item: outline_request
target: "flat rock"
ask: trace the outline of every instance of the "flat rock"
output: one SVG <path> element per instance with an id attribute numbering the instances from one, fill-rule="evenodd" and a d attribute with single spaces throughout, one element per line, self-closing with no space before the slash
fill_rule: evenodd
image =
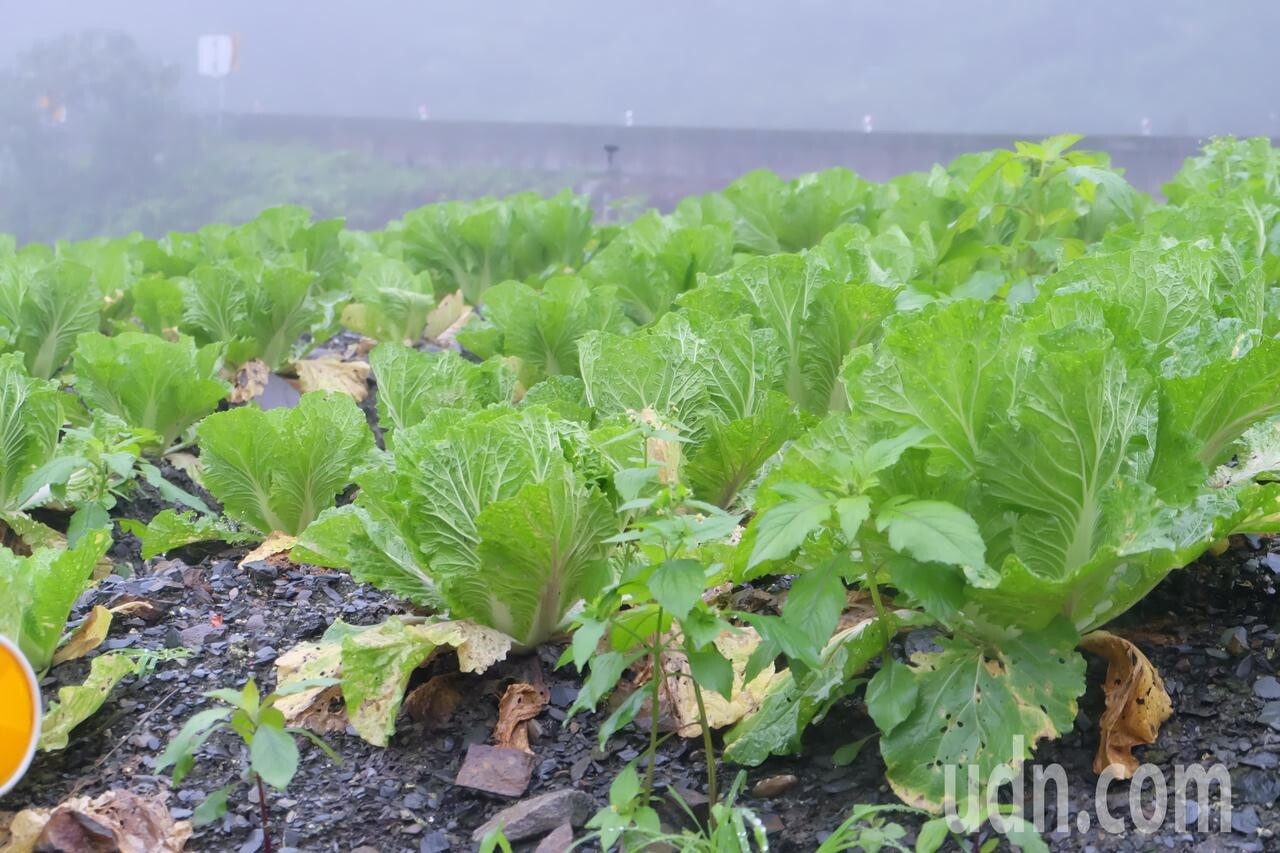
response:
<path id="1" fill-rule="evenodd" d="M 1247 807 L 1232 813 L 1231 824 L 1232 831 L 1249 836 L 1255 835 L 1260 825 L 1259 818 L 1256 810 L 1252 807 Z"/>
<path id="2" fill-rule="evenodd" d="M 519 797 L 527 790 L 534 766 L 534 756 L 521 750 L 472 743 L 469 748 L 455 780 L 456 785 L 508 797 Z"/>
<path id="3" fill-rule="evenodd" d="M 1254 685 L 1254 693 L 1260 698 L 1267 700 L 1271 700 L 1280 699 L 1280 683 L 1275 676 L 1263 676 L 1256 681 Z"/>
<path id="4" fill-rule="evenodd" d="M 574 835 L 573 825 L 565 822 L 547 835 L 535 848 L 534 853 L 565 853 L 573 849 Z"/>
<path id="5" fill-rule="evenodd" d="M 798 778 L 791 774 L 782 774 L 767 777 L 759 781 L 752 787 L 751 792 L 753 796 L 766 799 L 779 796 L 789 790 L 797 784 Z"/>
<path id="6" fill-rule="evenodd" d="M 1238 775 L 1233 774 L 1232 794 L 1237 796 L 1246 804 L 1262 805 L 1268 807 L 1280 797 L 1280 778 L 1272 771 L 1256 769 L 1251 769 Z"/>
<path id="7" fill-rule="evenodd" d="M 1270 752 L 1259 752 L 1242 756 L 1239 760 L 1240 764 L 1261 769 L 1272 769 L 1280 765 L 1280 756 Z"/>
<path id="8" fill-rule="evenodd" d="M 490 832 L 501 826 L 508 841 L 519 841 L 537 837 L 556 829 L 562 825 L 580 826 L 587 821 L 596 808 L 594 800 L 584 792 L 574 789 L 562 789 L 527 799 L 500 811 L 473 832 L 472 837 L 477 843 Z"/>
<path id="9" fill-rule="evenodd" d="M 194 648 L 201 647 L 211 635 L 220 634 L 226 629 L 222 627 L 216 627 L 206 622 L 200 622 L 181 630 L 179 634 L 183 645 Z"/>
<path id="10" fill-rule="evenodd" d="M 1267 702 L 1263 707 L 1258 716 L 1258 722 L 1269 726 L 1276 731 L 1280 731 L 1280 700 Z"/>
<path id="11" fill-rule="evenodd" d="M 442 830 L 437 830 L 422 837 L 419 846 L 419 853 L 447 853 L 451 847 L 447 833 Z"/>

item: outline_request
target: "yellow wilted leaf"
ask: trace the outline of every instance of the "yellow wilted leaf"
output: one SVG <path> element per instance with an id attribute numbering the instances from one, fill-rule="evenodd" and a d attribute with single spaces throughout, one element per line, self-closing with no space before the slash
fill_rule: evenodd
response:
<path id="1" fill-rule="evenodd" d="M 56 665 L 65 661 L 78 659 L 99 646 L 106 639 L 112 620 L 112 612 L 103 606 L 98 604 L 90 612 L 83 621 L 72 633 L 66 642 L 54 654 L 50 665 Z"/>
<path id="2" fill-rule="evenodd" d="M 314 358 L 296 362 L 295 367 L 297 371 L 299 391 L 303 393 L 316 390 L 341 392 L 353 397 L 359 403 L 368 396 L 368 386 L 367 382 L 370 372 L 370 366 L 364 361 L 346 361 L 331 357 Z"/>
<path id="3" fill-rule="evenodd" d="M 683 451 L 682 443 L 672 437 L 673 431 L 661 420 L 653 409 L 646 408 L 634 413 L 634 417 L 660 433 L 646 438 L 646 455 L 650 464 L 659 469 L 659 482 L 668 485 L 679 483 Z"/>
<path id="4" fill-rule="evenodd" d="M 165 458 L 174 468 L 183 472 L 197 485 L 203 486 L 203 467 L 199 457 L 191 453 L 182 451 L 167 454 Z"/>
<path id="5" fill-rule="evenodd" d="M 339 685 L 319 686 L 278 698 L 274 706 L 284 714 L 287 725 L 299 726 L 321 734 L 346 730 L 348 720 Z M 278 685 L 293 680 L 297 681 L 339 677 L 341 670 L 341 644 L 321 641 L 300 643 L 277 658 L 275 663 Z"/>
<path id="6" fill-rule="evenodd" d="M 723 631 L 715 640 L 715 646 L 732 665 L 734 680 L 732 698 L 728 700 L 714 691 L 702 690 L 708 723 L 712 729 L 720 729 L 734 724 L 758 710 L 768 690 L 775 680 L 783 676 L 770 663 L 748 684 L 743 683 L 747 663 L 761 640 L 751 627 Z M 681 737 L 694 738 L 702 734 L 690 665 L 683 653 L 673 651 L 663 655 L 663 666 L 668 676 L 661 690 L 662 705 L 660 710 L 666 726 Z M 641 678 L 637 683 L 643 683 L 648 678 Z M 642 712 L 640 716 L 644 718 L 648 712 Z"/>
<path id="7" fill-rule="evenodd" d="M 473 309 L 466 303 L 461 290 L 443 297 L 429 316 L 424 332 L 424 338 L 446 347 L 451 345 L 457 333 L 470 317 Z"/>
<path id="8" fill-rule="evenodd" d="M 437 645 L 454 647 L 458 658 L 460 672 L 481 674 L 506 657 L 512 648 L 512 641 L 510 637 L 495 629 L 463 620 L 453 620 L 410 626 L 410 630 L 421 635 Z"/>
<path id="9" fill-rule="evenodd" d="M 1099 774 L 1111 766 L 1119 779 L 1129 779 L 1141 764 L 1132 753 L 1133 746 L 1154 744 L 1160 727 L 1172 714 L 1171 701 L 1159 674 L 1146 656 L 1130 641 L 1106 631 L 1095 631 L 1082 638 L 1080 647 L 1109 661 L 1104 687 L 1105 709 L 1099 722 L 1100 740 L 1092 769 Z"/>
<path id="10" fill-rule="evenodd" d="M 342 678 L 342 685 L 310 688 L 282 698 L 275 704 L 284 714 L 287 723 L 318 731 L 340 729 L 349 721 L 359 735 L 375 745 L 384 746 L 391 735 L 410 674 L 445 648 L 454 648 L 462 672 L 482 672 L 508 655 L 512 639 L 490 628 L 463 621 L 408 623 L 392 616 L 381 624 L 358 629 L 343 625 L 340 630 L 316 643 L 302 643 L 276 660 L 277 682 L 279 687 L 314 678 Z"/>
<path id="11" fill-rule="evenodd" d="M 296 537 L 279 531 L 274 531 L 258 546 L 249 552 L 239 563 L 239 567 L 243 567 L 250 563 L 268 559 L 279 554 L 287 554 L 296 544 Z"/>

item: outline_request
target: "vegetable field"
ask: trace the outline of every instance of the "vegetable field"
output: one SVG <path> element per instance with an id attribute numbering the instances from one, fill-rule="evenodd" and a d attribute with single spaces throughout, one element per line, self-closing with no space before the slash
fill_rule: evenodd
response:
<path id="1" fill-rule="evenodd" d="M 1280 696 L 1273 536 L 1280 529 L 1280 154 L 1265 140 L 1216 140 L 1182 168 L 1159 202 L 1133 189 L 1105 158 L 1063 136 L 980 154 L 877 185 L 840 169 L 784 180 L 764 171 L 624 225 L 599 226 L 585 199 L 568 194 L 432 204 L 370 233 L 285 206 L 243 224 L 168 235 L 0 247 L 0 623 L 40 676 L 46 704 L 38 753 L 26 778 L 0 802 L 0 850 L 282 850 L 616 849 L 777 850 L 1201 849 L 1206 840 L 1262 851 L 1280 830 Z M 1144 770 L 1195 762 L 1225 765 L 1234 813 L 1197 809 L 1140 784 Z M 1023 762 L 1064 765 L 1069 785 L 1043 822 L 994 787 Z M 1145 836 L 1132 819 L 1117 835 L 1086 822 L 1103 772 L 1116 810 L 1132 795 L 1169 816 Z"/>

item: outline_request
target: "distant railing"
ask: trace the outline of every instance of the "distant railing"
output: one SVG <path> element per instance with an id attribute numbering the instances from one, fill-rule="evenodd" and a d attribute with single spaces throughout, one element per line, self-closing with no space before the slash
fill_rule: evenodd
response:
<path id="1" fill-rule="evenodd" d="M 375 155 L 404 164 L 438 167 L 473 165 L 596 176 L 663 207 L 683 195 L 717 188 L 752 169 L 767 168 L 786 176 L 836 166 L 847 167 L 870 179 L 883 180 L 905 172 L 927 169 L 963 153 L 1010 146 L 1015 139 L 1035 139 L 1036 135 L 811 131 L 427 121 L 349 117 L 243 114 L 226 117 L 226 131 L 238 137 L 257 141 L 300 142 Z M 1205 140 L 1192 137 L 1130 136 L 1100 135 L 1087 137 L 1082 147 L 1106 151 L 1136 187 L 1157 194 L 1186 158 L 1196 153 Z"/>

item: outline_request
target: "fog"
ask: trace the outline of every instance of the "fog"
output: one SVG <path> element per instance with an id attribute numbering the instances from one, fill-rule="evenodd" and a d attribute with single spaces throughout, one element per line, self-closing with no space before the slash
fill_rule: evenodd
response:
<path id="1" fill-rule="evenodd" d="M 1082 0 L 1075 3 L 942 0 L 888 3 L 865 0 L 710 0 L 459 2 L 416 0 L 61 0 L 41 4 L 0 0 L 0 229 L 26 241 L 190 228 L 212 221 L 242 221 L 269 204 L 295 202 L 370 228 L 426 201 L 572 186 L 604 203 L 665 206 L 681 194 L 718 186 L 742 170 L 764 165 L 783 172 L 845 164 L 878 178 L 887 170 L 919 167 L 992 139 L 968 133 L 1027 138 L 1061 132 L 1193 140 L 1217 134 L 1279 135 L 1274 34 L 1280 31 L 1280 6 L 1266 0 L 1212 5 L 1182 0 Z M 222 33 L 236 38 L 236 66 L 218 80 L 197 73 L 197 39 Z M 937 144 L 881 144 L 882 155 L 862 155 L 867 135 L 936 134 Z M 834 146 L 811 134 L 768 142 L 772 130 L 843 132 L 851 141 Z M 910 162 L 889 156 L 897 146 L 917 152 Z M 606 168 L 604 145 L 622 147 Z M 1158 189 L 1161 164 L 1143 189 Z M 468 125 L 475 122 L 520 123 L 521 127 Z M 570 125 L 534 133 L 522 126 Z M 689 129 L 734 129 L 727 136 Z"/>
<path id="2" fill-rule="evenodd" d="M 1145 117 L 1156 134 L 1273 133 L 1277 128 L 1275 32 L 1280 31 L 1280 7 L 1267 0 L 1216 4 L 1163 0 L 1086 0 L 1069 4 L 1039 0 L 917 0 L 896 3 L 868 0 L 653 0 L 611 3 L 594 0 L 432 2 L 428 0 L 208 0 L 59 0 L 45 4 L 7 0 L 0 38 L 0 65 L 10 64 L 35 41 L 87 28 L 112 28 L 132 35 L 144 50 L 173 63 L 181 71 L 183 102 L 195 109 L 213 109 L 216 87 L 196 76 L 196 37 L 203 33 L 240 33 L 241 69 L 226 82 L 226 105 L 233 110 L 413 118 L 422 104 L 434 119 L 619 123 L 628 109 L 640 123 L 660 125 L 861 129 L 866 114 L 882 130 L 1139 133 Z"/>

